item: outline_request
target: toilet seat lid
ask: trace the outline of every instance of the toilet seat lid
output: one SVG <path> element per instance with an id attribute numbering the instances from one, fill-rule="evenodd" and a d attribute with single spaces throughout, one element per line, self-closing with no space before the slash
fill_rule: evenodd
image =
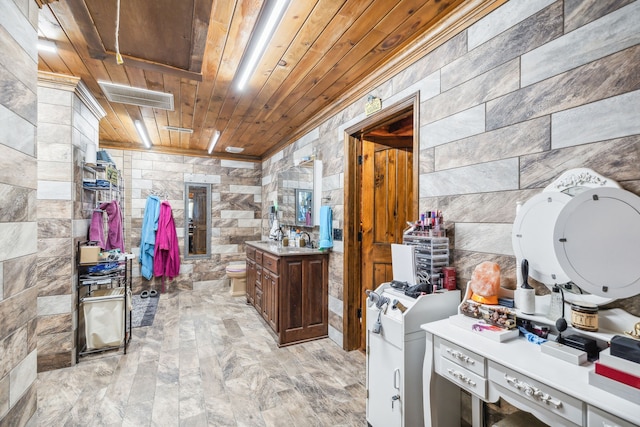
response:
<path id="1" fill-rule="evenodd" d="M 231 264 L 226 267 L 226 271 L 231 272 L 241 272 L 246 271 L 246 264 L 242 263 L 244 264 Z"/>

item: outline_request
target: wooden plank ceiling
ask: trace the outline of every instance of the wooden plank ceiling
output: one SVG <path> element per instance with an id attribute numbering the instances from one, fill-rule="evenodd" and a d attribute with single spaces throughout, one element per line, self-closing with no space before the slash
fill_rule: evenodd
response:
<path id="1" fill-rule="evenodd" d="M 100 146 L 136 150 L 144 148 L 134 127 L 133 120 L 143 120 L 153 143 L 152 151 L 207 156 L 207 147 L 215 130 L 222 132 L 213 156 L 257 160 L 267 157 L 307 131 L 314 118 L 329 106 L 355 99 L 365 93 L 373 72 L 403 54 L 411 43 L 449 16 L 458 11 L 464 0 L 292 0 L 262 59 L 244 91 L 239 92 L 232 83 L 265 0 L 121 0 L 119 44 L 125 63 L 118 65 L 115 59 L 116 0 L 65 0 L 43 2 L 39 20 L 39 37 L 57 42 L 58 54 L 39 52 L 39 70 L 80 76 L 108 114 L 100 123 Z M 174 111 L 108 102 L 97 81 L 105 81 L 174 94 Z M 224 153 L 227 146 L 241 147 L 245 150 L 237 156 Z M 193 134 L 167 130 L 167 126 L 192 129 Z"/>

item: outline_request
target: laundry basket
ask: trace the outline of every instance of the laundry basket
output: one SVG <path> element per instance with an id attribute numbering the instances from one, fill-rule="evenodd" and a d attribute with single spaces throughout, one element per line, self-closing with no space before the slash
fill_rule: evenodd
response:
<path id="1" fill-rule="evenodd" d="M 82 299 L 85 328 L 87 350 L 101 349 L 107 347 L 119 346 L 124 341 L 125 291 L 124 287 L 107 289 L 101 289 L 93 291 L 90 296 Z"/>

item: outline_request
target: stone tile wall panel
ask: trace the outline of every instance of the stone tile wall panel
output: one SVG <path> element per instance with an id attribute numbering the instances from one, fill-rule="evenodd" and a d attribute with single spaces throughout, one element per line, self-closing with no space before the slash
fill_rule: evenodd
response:
<path id="1" fill-rule="evenodd" d="M 487 131 L 582 105 L 605 98 L 640 89 L 640 46 L 634 46 L 605 58 L 595 61 L 559 75 L 529 86 L 491 101 L 487 102 Z"/>
<path id="2" fill-rule="evenodd" d="M 491 131 L 481 133 L 481 134 L 458 140 L 453 143 L 441 145 L 435 148 L 435 158 L 436 170 L 440 170 L 520 156 L 549 150 L 551 146 L 550 133 L 550 116 L 544 116 L 536 119 Z"/>
<path id="3" fill-rule="evenodd" d="M 604 16 L 636 0 L 619 0 L 613 1 L 591 0 L 564 0 L 564 9 L 565 33 L 569 32 L 591 22 Z"/>
<path id="4" fill-rule="evenodd" d="M 479 46 L 475 48 L 470 49 L 469 53 L 459 58 L 441 69 L 441 87 L 443 92 L 521 55 L 549 42 L 563 34 L 563 3 L 559 1 L 522 21 Z"/>

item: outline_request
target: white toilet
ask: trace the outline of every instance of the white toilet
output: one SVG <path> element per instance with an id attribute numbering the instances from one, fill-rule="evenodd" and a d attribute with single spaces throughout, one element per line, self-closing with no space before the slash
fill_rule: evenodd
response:
<path id="1" fill-rule="evenodd" d="M 229 264 L 226 268 L 226 273 L 231 280 L 230 296 L 237 296 L 241 296 L 245 295 L 246 291 L 246 263 L 242 262 L 243 263 L 237 263 Z"/>

